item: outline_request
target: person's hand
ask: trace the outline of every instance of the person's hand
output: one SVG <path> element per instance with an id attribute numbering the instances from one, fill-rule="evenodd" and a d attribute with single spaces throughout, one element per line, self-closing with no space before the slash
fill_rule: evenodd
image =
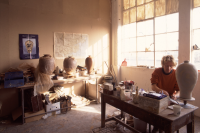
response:
<path id="1" fill-rule="evenodd" d="M 168 96 L 169 96 L 169 93 L 168 92 L 163 90 L 163 93 Z"/>
<path id="2" fill-rule="evenodd" d="M 170 97 L 174 100 L 176 100 L 179 96 L 180 92 L 179 94 L 179 90 L 177 93 L 176 90 L 174 94 L 173 92 L 173 95 Z"/>
<path id="3" fill-rule="evenodd" d="M 171 99 L 176 100 L 177 99 L 176 95 L 172 95 L 171 98 Z"/>

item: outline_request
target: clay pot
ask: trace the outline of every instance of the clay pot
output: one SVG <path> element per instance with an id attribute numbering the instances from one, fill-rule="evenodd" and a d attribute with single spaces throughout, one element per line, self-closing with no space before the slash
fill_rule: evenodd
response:
<path id="1" fill-rule="evenodd" d="M 85 63 L 88 73 L 88 75 L 89 73 L 90 75 L 93 70 L 94 63 L 92 57 L 90 56 L 86 58 Z"/>
<path id="2" fill-rule="evenodd" d="M 198 77 L 198 72 L 194 65 L 190 63 L 188 62 L 190 61 L 184 61 L 184 63 L 179 64 L 176 70 L 176 77 L 177 81 L 180 91 L 180 98 L 185 99 L 191 99 L 192 97 L 192 91 L 194 88 L 196 84 Z"/>
<path id="3" fill-rule="evenodd" d="M 40 57 L 39 62 L 39 66 L 38 64 L 39 70 L 39 72 L 42 73 L 50 75 L 52 74 L 55 68 L 55 62 L 53 57 L 50 56 L 52 55 L 46 54 L 42 57 Z"/>
<path id="4" fill-rule="evenodd" d="M 75 59 L 76 58 L 74 58 L 71 56 L 67 57 L 69 58 L 65 58 L 63 63 L 64 69 L 65 70 L 67 75 L 73 75 L 76 71 L 77 63 Z"/>

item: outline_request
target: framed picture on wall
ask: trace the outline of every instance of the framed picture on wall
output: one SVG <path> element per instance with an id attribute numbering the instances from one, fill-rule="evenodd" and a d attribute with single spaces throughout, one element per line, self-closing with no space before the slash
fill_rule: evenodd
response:
<path id="1" fill-rule="evenodd" d="M 38 35 L 34 34 L 19 34 L 19 48 L 20 58 L 21 60 L 28 59 L 38 59 L 39 57 L 39 48 Z"/>

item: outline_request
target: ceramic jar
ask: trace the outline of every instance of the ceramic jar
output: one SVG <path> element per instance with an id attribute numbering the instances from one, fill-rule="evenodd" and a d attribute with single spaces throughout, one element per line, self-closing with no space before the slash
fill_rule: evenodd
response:
<path id="1" fill-rule="evenodd" d="M 46 54 L 42 57 L 40 57 L 39 62 L 39 66 L 38 64 L 39 70 L 39 72 L 42 73 L 50 75 L 52 74 L 55 68 L 55 62 L 53 57 L 50 56 L 52 55 Z"/>
<path id="2" fill-rule="evenodd" d="M 85 63 L 88 73 L 89 74 L 91 74 L 93 70 L 94 64 L 94 62 L 91 56 L 90 56 L 86 58 Z"/>
<path id="3" fill-rule="evenodd" d="M 74 75 L 74 74 L 76 71 L 77 63 L 74 57 L 70 56 L 67 58 L 65 58 L 63 63 L 64 69 L 65 70 L 67 75 Z"/>
<path id="4" fill-rule="evenodd" d="M 185 99 L 191 99 L 192 97 L 192 91 L 194 88 L 196 84 L 198 77 L 198 72 L 194 65 L 190 63 L 188 62 L 190 61 L 184 61 L 184 63 L 179 64 L 176 70 L 176 78 L 180 91 L 180 98 Z"/>

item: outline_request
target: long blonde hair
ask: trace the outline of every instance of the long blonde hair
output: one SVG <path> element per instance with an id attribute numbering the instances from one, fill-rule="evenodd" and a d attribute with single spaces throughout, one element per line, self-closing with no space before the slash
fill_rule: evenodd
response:
<path id="1" fill-rule="evenodd" d="M 173 63 L 173 67 L 175 67 L 177 64 L 173 56 L 171 55 L 165 55 L 167 56 L 163 56 L 161 62 L 162 68 L 167 61 L 168 63 L 168 61 Z"/>

